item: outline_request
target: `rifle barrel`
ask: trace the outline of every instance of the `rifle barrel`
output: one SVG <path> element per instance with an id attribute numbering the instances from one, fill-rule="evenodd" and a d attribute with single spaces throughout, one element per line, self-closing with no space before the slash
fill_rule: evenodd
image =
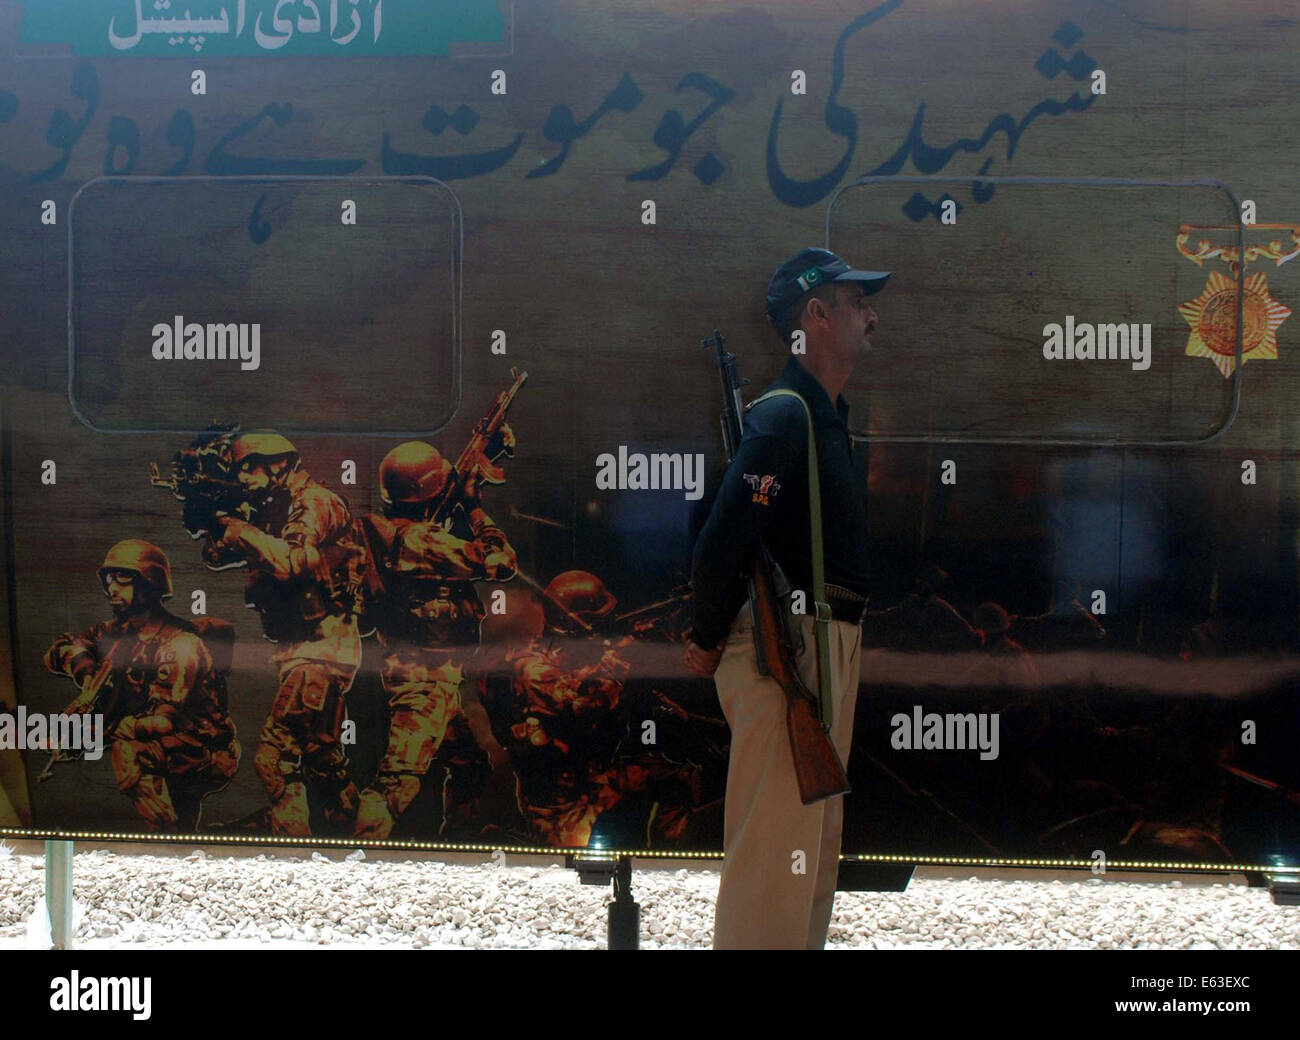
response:
<path id="1" fill-rule="evenodd" d="M 672 596 L 640 607 L 616 616 L 613 621 L 619 622 L 633 618 L 660 608 L 666 607 L 684 601 L 686 597 L 680 596 Z"/>

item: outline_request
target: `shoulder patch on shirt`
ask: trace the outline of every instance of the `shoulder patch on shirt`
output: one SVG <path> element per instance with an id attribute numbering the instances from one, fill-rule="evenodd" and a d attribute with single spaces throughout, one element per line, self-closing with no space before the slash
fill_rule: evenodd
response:
<path id="1" fill-rule="evenodd" d="M 743 479 L 750 485 L 753 492 L 751 501 L 757 503 L 765 505 L 770 504 L 770 496 L 774 496 L 781 486 L 774 475 L 743 474 Z"/>

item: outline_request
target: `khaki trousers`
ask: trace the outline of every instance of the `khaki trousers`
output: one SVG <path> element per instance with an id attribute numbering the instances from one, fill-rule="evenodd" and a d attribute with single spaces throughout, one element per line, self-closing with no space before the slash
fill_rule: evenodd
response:
<path id="1" fill-rule="evenodd" d="M 825 943 L 837 881 L 843 811 L 843 795 L 805 806 L 800 801 L 786 723 L 786 698 L 778 683 L 758 672 L 749 605 L 744 606 L 733 625 L 715 678 L 722 709 L 732 730 L 724 815 L 724 862 L 715 914 L 714 949 L 822 949 Z M 831 621 L 829 631 L 834 706 L 831 738 L 847 770 L 860 670 L 861 627 L 845 622 Z M 799 660 L 799 671 L 810 689 L 816 692 L 816 653 L 811 616 L 797 617 L 804 648 Z"/>

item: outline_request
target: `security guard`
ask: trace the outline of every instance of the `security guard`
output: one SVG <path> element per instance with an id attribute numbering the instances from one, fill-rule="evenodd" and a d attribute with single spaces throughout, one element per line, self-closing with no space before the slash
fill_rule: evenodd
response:
<path id="1" fill-rule="evenodd" d="M 732 732 L 725 805 L 723 870 L 715 916 L 714 948 L 823 948 L 837 881 L 843 802 L 839 796 L 806 806 L 800 800 L 786 728 L 786 697 L 776 681 L 759 673 L 742 571 L 762 540 L 793 589 L 804 591 L 809 612 L 790 615 L 793 631 L 803 639 L 799 667 L 808 689 L 817 690 L 817 654 L 814 648 L 812 541 L 808 464 L 808 417 L 815 429 L 826 589 L 834 620 L 827 626 L 833 697 L 831 739 L 847 767 L 859 675 L 861 627 L 868 587 L 866 482 L 855 462 L 848 427 L 848 407 L 840 391 L 867 350 L 879 319 L 866 298 L 884 287 L 889 273 L 855 270 L 830 251 L 807 247 L 780 265 L 767 290 L 767 316 L 794 354 L 769 390 L 792 390 L 807 404 L 784 394 L 754 405 L 745 417 L 742 441 L 694 549 L 694 623 L 683 658 L 687 669 L 700 676 L 714 675 L 720 702 Z M 793 336 L 802 329 L 803 353 Z"/>

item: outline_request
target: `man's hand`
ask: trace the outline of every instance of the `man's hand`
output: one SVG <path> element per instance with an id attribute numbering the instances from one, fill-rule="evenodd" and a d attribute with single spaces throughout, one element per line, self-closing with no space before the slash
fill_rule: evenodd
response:
<path id="1" fill-rule="evenodd" d="M 509 459 L 514 458 L 516 445 L 516 440 L 512 430 L 508 423 L 503 423 L 496 432 L 489 437 L 483 453 L 488 460 L 494 462 L 499 458 L 503 456 Z"/>
<path id="2" fill-rule="evenodd" d="M 688 671 L 700 677 L 711 677 L 718 667 L 726 644 L 721 644 L 714 650 L 705 650 L 692 641 L 688 639 L 686 645 L 683 662 Z"/>
<path id="3" fill-rule="evenodd" d="M 220 513 L 217 518 L 222 528 L 217 544 L 224 545 L 236 545 L 243 532 L 253 526 L 243 518 L 227 513 Z"/>
<path id="4" fill-rule="evenodd" d="M 506 581 L 515 574 L 514 558 L 511 553 L 500 551 L 493 551 L 486 554 L 484 561 L 484 571 L 489 581 Z"/>
<path id="5" fill-rule="evenodd" d="M 232 566 L 243 566 L 254 562 L 250 558 L 251 548 L 242 540 L 245 532 L 258 532 L 258 528 L 240 516 L 220 511 L 216 516 L 217 523 L 209 530 L 201 555 L 204 564 L 210 568 L 219 570 Z"/>

